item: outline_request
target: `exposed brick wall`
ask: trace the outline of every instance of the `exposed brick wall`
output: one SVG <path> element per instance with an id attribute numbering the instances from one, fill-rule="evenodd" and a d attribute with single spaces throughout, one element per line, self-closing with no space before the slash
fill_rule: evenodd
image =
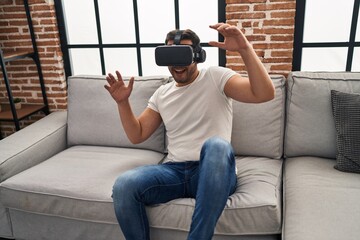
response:
<path id="1" fill-rule="evenodd" d="M 49 105 L 50 111 L 64 110 L 67 106 L 66 91 L 66 84 L 58 31 L 54 6 L 52 1 L 38 0 L 30 0 L 29 3 L 42 69 Z M 3 51 L 24 50 L 31 50 L 32 48 L 25 10 L 22 0 L 0 0 L 0 46 Z M 42 103 L 42 96 L 35 63 L 30 59 L 23 59 L 9 62 L 6 67 L 11 84 L 14 97 L 19 97 L 26 103 Z M 1 132 L 4 137 L 14 132 L 14 124 L 11 122 L 0 122 Z M 8 103 L 7 94 L 1 71 L 0 90 L 0 103 Z M 44 113 L 39 113 L 25 120 L 21 121 L 21 126 L 24 127 L 33 122 L 43 117 Z"/>
<path id="2" fill-rule="evenodd" d="M 244 29 L 244 32 L 248 39 L 250 41 L 261 60 L 264 64 L 269 73 L 287 75 L 292 69 L 293 42 L 294 32 L 294 24 L 296 4 L 296 0 L 226 0 L 227 5 L 226 10 L 226 18 L 228 23 Z M 227 54 L 227 66 L 237 71 L 241 72 L 245 72 L 245 67 L 238 54 L 229 52 Z"/>
<path id="3" fill-rule="evenodd" d="M 267 69 L 270 73 L 287 75 L 291 70 L 292 64 L 294 24 L 296 0 L 226 0 L 226 18 L 228 23 L 241 27 Z M 37 41 L 44 77 L 48 99 L 51 111 L 65 110 L 67 106 L 66 84 L 54 7 L 53 0 L 29 0 Z M 2 50 L 31 49 L 30 37 L 22 0 L 0 0 L 0 46 Z M 30 60 L 18 60 L 6 66 L 12 83 L 14 96 L 23 98 L 25 102 L 32 103 L 41 102 L 41 97 L 35 64 Z M 239 72 L 244 72 L 245 68 L 238 53 L 227 52 L 227 66 Z M 11 134 L 14 130 L 13 123 L 0 122 L 1 129 L 3 136 Z M 7 102 L 5 87 L 1 76 L 0 85 L 0 103 Z M 21 122 L 24 126 L 42 117 L 43 113 Z"/>

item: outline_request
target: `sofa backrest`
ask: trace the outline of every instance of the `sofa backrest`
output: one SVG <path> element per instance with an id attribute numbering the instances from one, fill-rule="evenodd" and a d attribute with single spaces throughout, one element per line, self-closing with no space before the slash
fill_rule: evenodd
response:
<path id="1" fill-rule="evenodd" d="M 67 137 L 69 146 L 74 145 L 92 145 L 139 148 L 148 149 L 163 152 L 165 148 L 165 130 L 162 125 L 149 139 L 142 143 L 135 145 L 130 143 L 122 127 L 116 103 L 104 87 L 107 82 L 104 76 L 73 76 L 68 78 L 68 128 Z M 137 77 L 135 80 L 133 91 L 130 97 L 130 101 L 134 114 L 138 115 L 146 108 L 149 99 L 158 87 L 168 82 L 169 78 L 165 76 L 151 76 L 147 77 Z M 129 78 L 124 78 L 126 85 Z"/>
<path id="2" fill-rule="evenodd" d="M 360 93 L 360 73 L 340 72 L 292 72 L 288 77 L 287 100 L 286 128 L 285 135 L 285 157 L 292 157 L 308 155 L 331 158 L 336 158 L 336 136 L 335 125 L 332 113 L 330 90 L 336 90 L 351 93 Z"/>
<path id="3" fill-rule="evenodd" d="M 233 121 L 232 144 L 237 155 L 257 156 L 261 156 L 278 159 L 282 158 L 283 152 L 283 147 L 284 125 L 286 90 L 285 91 L 286 80 L 284 76 L 280 75 L 270 75 L 276 88 L 276 95 L 274 99 L 268 102 L 257 104 L 242 103 L 233 101 Z"/>

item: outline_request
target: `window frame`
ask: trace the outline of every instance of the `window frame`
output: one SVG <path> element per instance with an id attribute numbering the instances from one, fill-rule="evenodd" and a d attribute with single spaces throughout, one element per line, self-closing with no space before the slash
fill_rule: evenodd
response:
<path id="1" fill-rule="evenodd" d="M 292 67 L 292 71 L 302 71 L 301 67 L 302 57 L 303 48 L 312 48 L 335 47 L 345 47 L 348 49 L 347 56 L 346 67 L 345 71 L 351 72 L 353 59 L 354 55 L 354 51 L 355 47 L 360 47 L 360 41 L 356 42 L 356 34 L 357 24 L 360 24 L 358 21 L 359 17 L 360 0 L 354 0 L 354 5 L 352 15 L 352 19 L 351 23 L 349 41 L 347 42 L 310 42 L 304 43 L 303 40 L 304 33 L 305 13 L 306 0 L 296 1 L 295 31 L 294 36 L 293 58 Z"/>
<path id="2" fill-rule="evenodd" d="M 135 29 L 135 43 L 125 44 L 119 43 L 109 44 L 103 43 L 101 33 L 101 24 L 98 0 L 93 0 L 95 13 L 96 25 L 98 40 L 98 44 L 69 44 L 67 37 L 64 10 L 62 0 L 54 0 L 59 31 L 62 52 L 63 54 L 64 66 L 66 78 L 72 75 L 72 69 L 70 57 L 70 49 L 90 48 L 99 50 L 101 69 L 102 75 L 106 75 L 104 52 L 104 48 L 136 48 L 137 56 L 138 76 L 143 76 L 141 53 L 141 48 L 153 48 L 165 43 L 140 43 L 139 20 L 138 9 L 137 4 L 137 0 L 133 0 L 134 19 Z M 218 22 L 226 22 L 226 5 L 225 0 L 218 0 Z M 179 0 L 174 0 L 175 20 L 175 29 L 179 29 L 180 23 Z M 226 51 L 219 49 L 219 56 L 218 58 L 219 66 L 226 66 Z M 202 42 L 200 46 L 207 47 L 211 47 L 208 43 Z M 219 34 L 218 41 L 223 41 L 223 37 Z"/>

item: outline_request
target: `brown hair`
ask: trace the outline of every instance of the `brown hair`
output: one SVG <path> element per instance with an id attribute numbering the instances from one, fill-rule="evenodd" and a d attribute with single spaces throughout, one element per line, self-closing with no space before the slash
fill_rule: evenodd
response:
<path id="1" fill-rule="evenodd" d="M 173 30 L 168 33 L 165 40 L 165 44 L 167 44 L 169 40 L 174 40 L 175 36 L 180 32 L 181 36 L 180 40 L 191 40 L 192 42 L 192 47 L 195 49 L 200 43 L 200 39 L 196 33 L 189 29 L 185 29 L 187 30 Z"/>

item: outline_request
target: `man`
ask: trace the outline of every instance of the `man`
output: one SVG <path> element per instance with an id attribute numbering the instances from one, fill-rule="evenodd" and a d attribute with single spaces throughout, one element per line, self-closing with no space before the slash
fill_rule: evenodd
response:
<path id="1" fill-rule="evenodd" d="M 164 122 L 167 131 L 168 143 L 168 155 L 164 163 L 153 166 L 144 166 L 126 172 L 120 176 L 114 184 L 113 195 L 115 212 L 124 236 L 129 240 L 149 239 L 149 225 L 144 206 L 165 202 L 179 198 L 195 198 L 196 202 L 188 239 L 195 240 L 207 240 L 212 238 L 216 224 L 226 204 L 227 198 L 236 190 L 236 176 L 234 155 L 230 142 L 232 126 L 232 108 L 231 99 L 238 101 L 252 103 L 260 103 L 273 99 L 275 92 L 273 83 L 252 47 L 243 34 L 237 27 L 222 23 L 209 26 L 224 36 L 224 42 L 210 42 L 209 44 L 226 50 L 239 52 L 246 66 L 249 78 L 244 78 L 230 69 L 219 67 L 213 67 L 199 71 L 196 61 L 187 66 L 168 66 L 169 70 L 175 81 L 162 86 L 155 92 L 149 101 L 148 106 L 139 117 L 134 116 L 128 99 L 133 89 L 134 78 L 130 78 L 129 85 L 125 85 L 119 72 L 116 72 L 117 80 L 111 73 L 107 77 L 108 83 L 105 87 L 117 103 L 122 125 L 131 143 L 142 143 Z M 200 41 L 196 34 L 190 30 L 181 31 L 181 39 L 180 44 L 196 47 Z M 166 45 L 173 45 L 176 31 L 172 31 L 167 36 Z"/>

